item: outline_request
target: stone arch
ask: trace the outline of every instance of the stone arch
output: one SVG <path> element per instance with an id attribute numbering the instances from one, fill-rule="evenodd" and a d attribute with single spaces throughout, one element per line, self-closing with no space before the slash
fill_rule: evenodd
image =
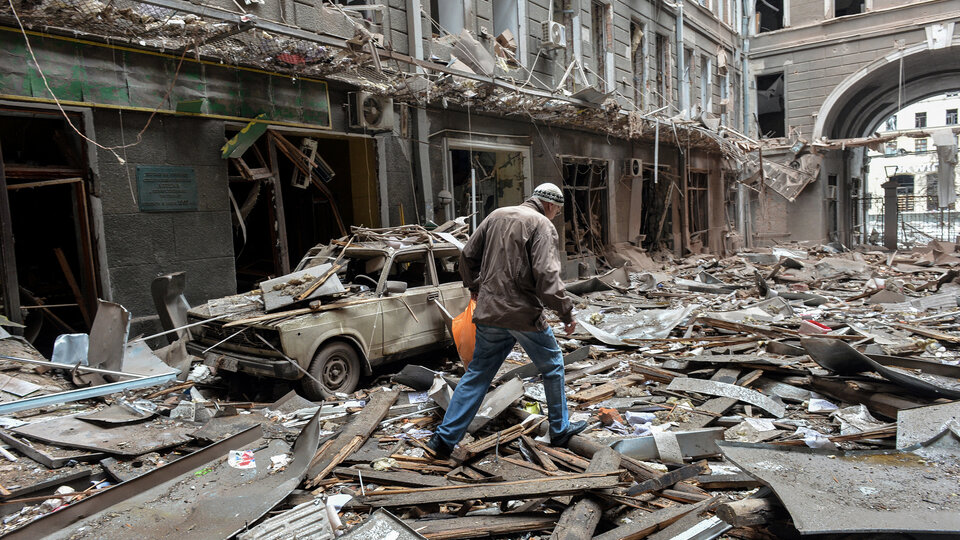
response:
<path id="1" fill-rule="evenodd" d="M 954 37 L 949 47 L 930 50 L 927 41 L 895 51 L 864 66 L 841 82 L 826 98 L 819 111 L 813 133 L 814 140 L 824 136 L 831 138 L 865 137 L 878 121 L 896 112 L 898 108 L 898 94 L 901 60 L 903 65 L 903 88 L 902 105 L 906 105 L 931 96 L 960 89 L 960 37 Z"/>

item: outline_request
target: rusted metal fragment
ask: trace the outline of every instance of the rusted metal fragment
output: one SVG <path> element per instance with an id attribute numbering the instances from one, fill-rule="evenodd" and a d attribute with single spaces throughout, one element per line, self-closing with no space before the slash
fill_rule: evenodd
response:
<path id="1" fill-rule="evenodd" d="M 693 392 L 701 394 L 734 398 L 758 407 L 779 418 L 783 417 L 786 413 L 785 407 L 768 397 L 747 388 L 731 384 L 686 377 L 673 379 L 667 389 L 672 391 Z"/>
<path id="2" fill-rule="evenodd" d="M 66 416 L 32 423 L 12 430 L 16 434 L 60 446 L 79 448 L 119 455 L 134 456 L 183 444 L 191 440 L 188 434 L 195 428 L 176 422 L 157 420 L 135 424 L 121 425 L 106 429 L 80 419 L 76 416 Z"/>
<path id="3" fill-rule="evenodd" d="M 955 454 L 950 458 L 929 459 L 912 452 L 889 451 L 847 452 L 817 450 L 809 448 L 723 442 L 719 444 L 726 457 L 739 467 L 769 485 L 790 513 L 796 528 L 803 534 L 867 533 L 954 533 L 960 529 L 960 501 L 956 496 L 956 477 L 960 470 L 960 465 Z"/>

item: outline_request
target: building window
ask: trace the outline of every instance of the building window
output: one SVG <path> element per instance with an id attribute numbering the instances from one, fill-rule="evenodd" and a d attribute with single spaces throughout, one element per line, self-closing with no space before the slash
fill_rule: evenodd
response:
<path id="1" fill-rule="evenodd" d="M 712 67 L 712 60 L 704 56 L 701 61 L 701 84 L 700 101 L 703 112 L 713 112 L 713 90 Z"/>
<path id="2" fill-rule="evenodd" d="M 919 112 L 915 114 L 915 128 L 925 128 L 927 125 L 927 117 L 926 112 Z"/>
<path id="3" fill-rule="evenodd" d="M 915 153 L 923 153 L 928 151 L 928 142 L 927 138 L 919 138 L 915 140 Z"/>
<path id="4" fill-rule="evenodd" d="M 958 125 L 958 109 L 947 109 L 945 119 L 945 125 Z"/>
<path id="5" fill-rule="evenodd" d="M 667 36 L 662 34 L 656 34 L 656 93 L 657 107 L 663 107 L 670 103 L 671 99 L 670 92 L 670 73 L 669 69 L 670 63 L 670 44 Z"/>
<path id="6" fill-rule="evenodd" d="M 691 94 L 694 78 L 693 74 L 694 55 L 692 49 L 684 49 L 684 69 L 681 75 L 680 85 L 681 99 L 681 108 L 686 107 L 688 116 L 690 115 L 690 110 L 692 109 Z"/>
<path id="7" fill-rule="evenodd" d="M 834 11 L 834 17 L 840 17 L 862 13 L 865 11 L 865 0 L 835 0 Z"/>
<path id="8" fill-rule="evenodd" d="M 433 30 L 434 34 L 441 36 L 447 33 L 455 35 L 459 35 L 464 27 L 464 4 L 462 0 L 448 1 L 450 0 L 431 0 L 431 14 Z"/>
<path id="9" fill-rule="evenodd" d="M 884 156 L 893 156 L 897 154 L 898 146 L 896 140 L 892 141 L 885 142 L 884 151 Z"/>
<path id="10" fill-rule="evenodd" d="M 756 23 L 757 33 L 769 32 L 779 30 L 784 27 L 784 0 L 756 0 Z"/>
<path id="11" fill-rule="evenodd" d="M 885 131 L 897 131 L 897 116 L 893 115 L 886 120 L 885 125 Z"/>
<path id="12" fill-rule="evenodd" d="M 645 53 L 646 45 L 644 41 L 644 33 L 642 25 L 636 21 L 632 21 L 630 26 L 631 32 L 631 54 L 630 52 L 634 91 L 634 103 L 637 109 L 643 110 L 645 106 L 645 88 L 646 78 L 645 61 L 646 57 Z"/>
<path id="13" fill-rule="evenodd" d="M 611 49 L 612 45 L 610 41 L 612 34 L 612 26 L 611 6 L 595 0 L 591 5 L 591 10 L 593 38 L 593 52 L 595 59 L 595 66 L 596 86 L 603 91 L 607 90 L 607 81 L 604 80 L 607 67 L 607 51 Z"/>
<path id="14" fill-rule="evenodd" d="M 756 80 L 757 96 L 757 108 L 760 133 L 760 137 L 784 137 L 786 132 L 785 127 L 784 86 L 784 77 L 783 72 L 758 76 Z"/>
<path id="15" fill-rule="evenodd" d="M 493 16 L 494 36 L 498 36 L 506 30 L 509 30 L 513 35 L 514 39 L 519 41 L 519 21 L 518 0 L 494 0 L 493 5 Z M 451 3 L 450 0 L 443 0 L 443 3 Z"/>

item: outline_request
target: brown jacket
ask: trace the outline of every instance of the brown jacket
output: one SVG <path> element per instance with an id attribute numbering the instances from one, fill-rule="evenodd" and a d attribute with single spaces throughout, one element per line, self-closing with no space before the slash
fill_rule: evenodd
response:
<path id="1" fill-rule="evenodd" d="M 572 302 L 565 294 L 565 288 L 560 278 L 560 261 L 557 248 L 558 234 L 554 226 L 543 213 L 543 206 L 539 200 L 530 198 L 520 205 L 497 209 L 483 220 L 464 247 L 460 261 L 460 272 L 465 286 L 478 296 L 473 318 L 474 323 L 522 331 L 539 331 L 549 328 L 543 316 L 543 307 L 559 312 L 562 322 L 572 322 Z"/>

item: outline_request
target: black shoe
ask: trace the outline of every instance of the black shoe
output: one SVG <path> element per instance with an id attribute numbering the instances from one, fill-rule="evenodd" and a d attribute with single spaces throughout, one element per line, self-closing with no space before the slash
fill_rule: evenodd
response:
<path id="1" fill-rule="evenodd" d="M 587 421 L 577 421 L 569 424 L 567 430 L 562 434 L 555 437 L 551 434 L 551 446 L 558 447 L 566 447 L 573 436 L 578 434 L 585 430 L 587 426 Z"/>
<path id="2" fill-rule="evenodd" d="M 436 459 L 445 460 L 449 459 L 454 447 L 449 445 L 440 439 L 438 435 L 433 435 L 426 445 L 431 450 L 435 453 Z"/>

